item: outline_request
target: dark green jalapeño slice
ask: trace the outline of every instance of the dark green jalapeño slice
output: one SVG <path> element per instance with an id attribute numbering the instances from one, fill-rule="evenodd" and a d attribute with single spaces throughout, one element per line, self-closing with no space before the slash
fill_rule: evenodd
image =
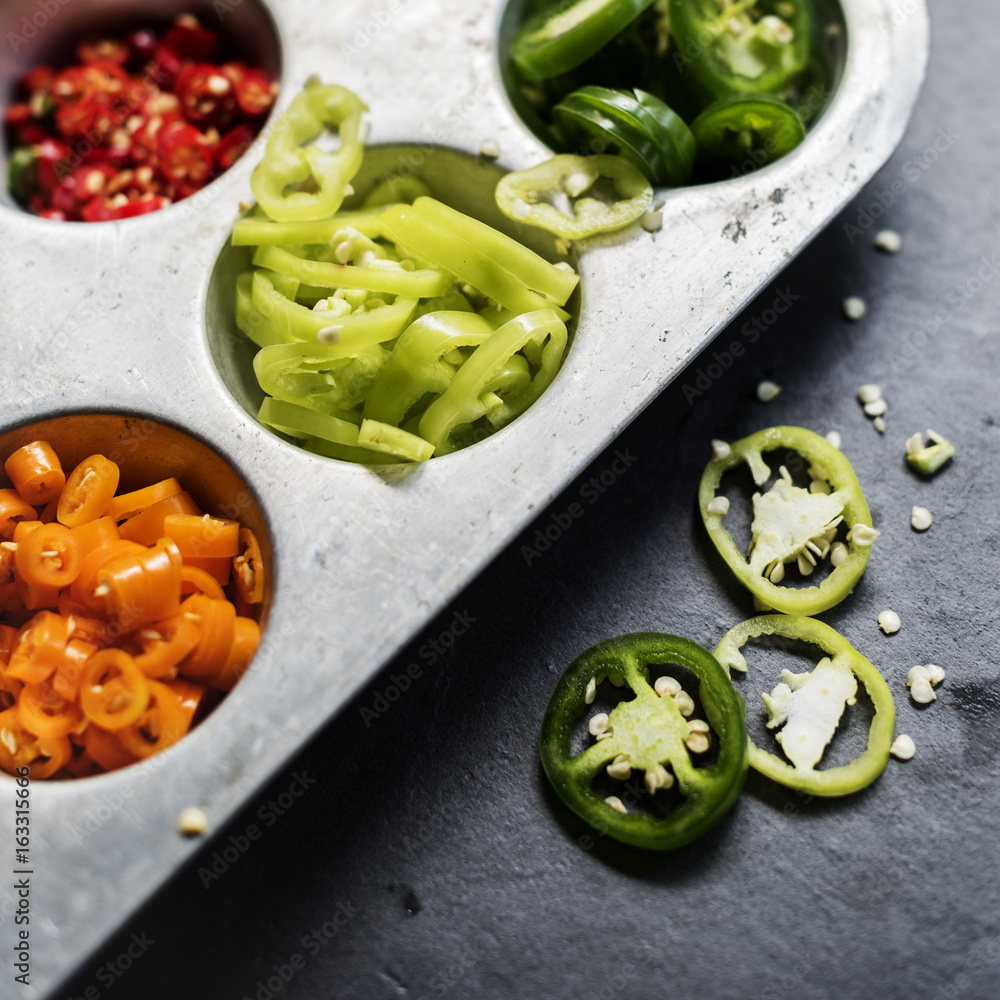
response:
<path id="1" fill-rule="evenodd" d="M 510 44 L 510 57 L 525 79 L 534 81 L 544 80 L 571 70 L 594 55 L 654 2 L 654 0 L 560 0 L 549 5 L 527 21 Z"/>
<path id="2" fill-rule="evenodd" d="M 634 633 L 606 640 L 581 653 L 562 675 L 551 698 L 542 723 L 540 750 L 543 767 L 556 792 L 571 810 L 595 828 L 624 843 L 655 850 L 677 849 L 703 834 L 729 809 L 742 787 L 749 763 L 742 701 L 720 664 L 709 652 L 687 638 L 657 633 Z M 696 718 L 694 701 L 673 676 L 653 674 L 653 667 L 672 664 L 687 668 L 699 679 L 698 695 L 708 721 Z M 681 803 L 663 817 L 634 808 L 644 794 L 665 793 L 676 784 Z M 596 691 L 605 679 L 617 687 L 627 686 L 636 697 L 620 702 L 608 714 L 592 709 Z M 581 753 L 572 754 L 571 740 L 575 723 L 586 714 L 591 742 Z M 603 795 L 593 785 L 603 774 L 622 782 L 622 795 Z M 708 766 L 695 765 L 715 744 L 716 760 Z M 640 794 L 626 792 L 637 787 Z"/>
<path id="3" fill-rule="evenodd" d="M 778 99 L 764 95 L 729 97 L 712 104 L 695 119 L 690 128 L 697 143 L 699 160 L 708 168 L 717 171 L 727 170 L 750 171 L 775 161 L 795 149 L 805 137 L 805 126 L 796 111 Z"/>

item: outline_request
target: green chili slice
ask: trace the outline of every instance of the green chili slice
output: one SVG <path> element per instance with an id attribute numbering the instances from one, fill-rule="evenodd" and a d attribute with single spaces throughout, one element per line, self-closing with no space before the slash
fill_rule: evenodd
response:
<path id="1" fill-rule="evenodd" d="M 642 172 L 628 160 L 613 155 L 583 156 L 562 154 L 529 169 L 511 173 L 502 178 L 496 189 L 496 202 L 501 211 L 511 219 L 548 230 L 564 238 L 576 240 L 623 228 L 642 216 L 652 202 L 652 188 Z M 610 181 L 614 189 L 614 201 L 607 202 L 593 196 L 593 190 L 601 179 Z M 547 200 L 568 199 L 569 206 L 566 212 Z"/>
<path id="2" fill-rule="evenodd" d="M 708 167 L 718 170 L 732 168 L 756 169 L 785 156 L 799 145 L 805 137 L 805 127 L 797 112 L 780 100 L 766 95 L 748 96 L 737 95 L 722 99 L 705 109 L 691 125 L 691 130 L 697 143 L 699 159 Z"/>
<path id="3" fill-rule="evenodd" d="M 607 640 L 591 647 L 573 661 L 557 683 L 543 718 L 540 742 L 541 761 L 552 786 L 566 805 L 589 824 L 620 841 L 644 848 L 659 850 L 677 849 L 698 837 L 722 817 L 738 795 L 746 775 L 748 748 L 741 701 L 722 667 L 709 652 L 687 638 L 657 633 L 636 633 Z M 611 776 L 627 781 L 627 770 L 645 771 L 645 786 L 655 795 L 657 789 L 670 787 L 675 779 L 684 801 L 664 819 L 636 810 L 623 812 L 593 788 L 594 779 L 611 765 Z M 606 678 L 623 681 L 636 698 L 621 702 L 603 719 L 593 719 L 589 725 L 602 737 L 578 754 L 572 754 L 571 742 L 574 725 L 592 704 L 595 688 Z M 698 694 L 714 736 L 704 733 L 701 743 L 692 740 L 691 714 L 694 704 L 678 684 L 659 694 L 650 681 L 652 665 L 677 664 L 692 671 L 699 680 Z M 691 755 L 706 750 L 712 741 L 719 747 L 715 764 L 696 768 Z M 617 805 L 627 808 L 616 795 Z"/>
<path id="4" fill-rule="evenodd" d="M 703 472 L 699 488 L 699 506 L 705 526 L 715 546 L 736 576 L 766 607 L 790 614 L 813 615 L 834 606 L 851 592 L 868 563 L 874 538 L 870 511 L 851 465 L 841 452 L 819 435 L 802 428 L 781 426 L 760 431 L 719 451 Z M 743 464 L 748 464 L 756 486 L 763 486 L 771 476 L 771 468 L 764 462 L 763 453 L 775 451 L 797 454 L 808 460 L 811 479 L 820 486 L 808 490 L 794 486 L 784 473 L 767 493 L 754 495 L 753 548 L 748 559 L 740 552 L 730 532 L 723 526 L 724 515 L 713 504 L 724 473 Z M 818 561 L 830 556 L 840 521 L 847 523 L 846 555 L 819 586 L 796 588 L 778 585 L 784 576 L 784 565 L 794 562 L 807 576 Z"/>
<path id="5" fill-rule="evenodd" d="M 772 615 L 756 617 L 737 625 L 726 634 L 715 649 L 715 656 L 726 670 L 747 671 L 748 666 L 741 649 L 749 639 L 765 635 L 777 635 L 810 643 L 828 654 L 810 675 L 782 674 L 784 681 L 769 695 L 762 695 L 769 712 L 769 728 L 785 724 L 778 738 L 791 763 L 758 747 L 748 738 L 750 765 L 766 776 L 793 789 L 819 796 L 842 796 L 862 789 L 879 777 L 887 763 L 895 725 L 895 709 L 891 692 L 878 670 L 832 627 L 809 617 Z M 869 730 L 866 751 L 847 765 L 818 770 L 814 768 L 840 720 L 845 705 L 852 703 L 857 680 L 863 684 L 876 711 Z"/>
<path id="6" fill-rule="evenodd" d="M 527 21 L 510 44 L 510 56 L 519 71 L 527 80 L 543 80 L 571 70 L 592 56 L 652 4 L 655 0 L 564 0 L 549 5 Z"/>

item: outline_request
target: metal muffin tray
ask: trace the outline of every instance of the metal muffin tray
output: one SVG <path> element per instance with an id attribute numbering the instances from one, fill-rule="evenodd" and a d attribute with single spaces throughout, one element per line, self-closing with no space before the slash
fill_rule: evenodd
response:
<path id="1" fill-rule="evenodd" d="M 233 337 L 230 230 L 263 147 L 263 137 L 235 167 L 199 195 L 154 215 L 122 223 L 75 225 L 40 220 L 0 203 L 3 368 L 0 398 L 0 443 L 27 441 L 40 420 L 57 440 L 70 415 L 110 415 L 80 426 L 112 436 L 105 447 L 146 468 L 165 460 L 187 462 L 192 491 L 216 499 L 249 490 L 237 504 L 269 531 L 274 570 L 263 644 L 246 676 L 208 719 L 180 743 L 149 762 L 98 778 L 32 785 L 31 986 L 17 995 L 45 997 L 179 866 L 204 846 L 178 835 L 177 816 L 186 806 L 201 805 L 215 831 L 425 623 L 548 503 L 831 218 L 887 160 L 903 133 L 925 72 L 929 30 L 924 3 L 907 3 L 905 17 L 893 0 L 842 0 L 843 74 L 831 104 L 799 150 L 764 170 L 712 185 L 663 192 L 663 230 L 651 235 L 637 227 L 579 248 L 578 324 L 560 374 L 541 400 L 505 430 L 463 451 L 414 467 L 365 468 L 311 456 L 271 434 L 253 420 L 254 394 Z M 550 155 L 514 113 L 502 85 L 497 50 L 504 0 L 344 0 L 334 5 L 307 0 L 221 0 L 213 16 L 281 77 L 280 111 L 312 73 L 356 90 L 372 109 L 369 170 L 409 163 L 443 199 L 492 219 L 491 187 L 499 169 L 478 156 L 484 141 L 500 147 L 499 167 L 522 169 Z M 0 58 L 5 83 L 87 22 L 130 6 L 105 0 L 59 2 L 29 44 Z M 13 843 L 13 781 L 1 778 L 0 845 Z M 199 4 L 162 1 L 131 6 L 131 12 L 173 14 Z M 18 3 L 0 13 L 5 38 L 35 6 Z M 213 469 L 198 441 L 226 460 L 233 471 Z M 13 898 L 5 877 L 3 923 L 10 929 Z"/>

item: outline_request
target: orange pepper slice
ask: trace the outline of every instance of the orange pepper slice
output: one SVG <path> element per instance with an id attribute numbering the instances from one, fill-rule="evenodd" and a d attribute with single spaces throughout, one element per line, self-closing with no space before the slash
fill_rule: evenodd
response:
<path id="1" fill-rule="evenodd" d="M 187 559 L 191 557 L 201 559 L 230 559 L 239 553 L 239 522 L 215 518 L 208 515 L 193 515 L 173 514 L 167 516 L 164 521 L 164 534 L 175 541 L 182 555 Z"/>
<path id="2" fill-rule="evenodd" d="M 138 758 L 124 747 L 120 742 L 116 734 L 111 733 L 95 725 L 89 725 L 83 735 L 83 744 L 88 755 L 102 768 L 107 771 L 112 771 L 136 762 Z"/>
<path id="3" fill-rule="evenodd" d="M 135 662 L 147 677 L 156 678 L 167 676 L 176 676 L 178 664 L 196 648 L 200 640 L 201 632 L 199 624 L 186 614 L 178 613 L 137 632 L 135 637 L 143 651 L 135 657 Z"/>
<path id="4" fill-rule="evenodd" d="M 57 667 L 50 680 L 53 690 L 67 701 L 77 701 L 81 678 L 88 660 L 99 650 L 99 646 L 78 637 L 75 630 L 74 635 L 67 644 L 64 659 Z"/>
<path id="5" fill-rule="evenodd" d="M 239 530 L 240 553 L 232 560 L 233 571 L 238 594 L 243 601 L 252 605 L 263 601 L 265 578 L 263 561 L 259 544 L 253 532 L 245 527 Z"/>
<path id="6" fill-rule="evenodd" d="M 211 711 L 221 698 L 221 692 L 202 684 L 179 677 L 164 682 L 179 696 L 185 719 L 189 729 Z"/>
<path id="7" fill-rule="evenodd" d="M 150 696 L 149 705 L 136 722 L 118 733 L 119 741 L 126 750 L 141 758 L 146 758 L 164 750 L 178 741 L 188 732 L 188 723 L 182 705 L 181 697 L 167 685 L 151 679 L 149 683 Z"/>
<path id="8" fill-rule="evenodd" d="M 0 489 L 0 539 L 12 540 L 16 524 L 23 520 L 37 520 L 38 515 L 34 508 L 22 498 L 15 489 Z"/>
<path id="9" fill-rule="evenodd" d="M 95 653 L 89 660 L 84 670 L 80 685 L 80 704 L 87 717 L 99 726 L 110 731 L 117 731 L 133 724 L 146 709 L 149 699 L 149 682 L 130 655 L 118 648 L 108 648 Z"/>
<path id="10" fill-rule="evenodd" d="M 83 561 L 79 543 L 68 528 L 59 523 L 41 524 L 18 543 L 15 559 L 16 567 L 22 579 L 26 584 L 38 587 L 53 587 L 59 589 L 69 586 L 79 573 Z"/>
<path id="11" fill-rule="evenodd" d="M 181 606 L 182 613 L 193 616 L 200 626 L 201 634 L 197 648 L 179 665 L 179 671 L 183 677 L 210 683 L 224 669 L 235 637 L 236 621 L 236 610 L 230 602 L 210 599 L 199 593 L 185 599 Z"/>
<path id="12" fill-rule="evenodd" d="M 57 521 L 68 527 L 74 527 L 103 516 L 115 495 L 120 475 L 118 465 L 98 453 L 83 460 L 70 474 L 60 494 L 57 509 Z"/>
<path id="13" fill-rule="evenodd" d="M 155 546 L 134 555 L 127 555 L 113 561 L 98 571 L 95 596 L 103 600 L 106 611 L 126 632 L 168 617 L 176 613 L 180 605 L 182 560 L 171 540 L 162 538 Z"/>
<path id="14" fill-rule="evenodd" d="M 14 487 L 24 500 L 31 505 L 40 506 L 58 498 L 65 484 L 66 478 L 59 459 L 50 444 L 44 441 L 35 441 L 23 446 L 11 454 L 4 463 L 4 468 Z"/>
<path id="15" fill-rule="evenodd" d="M 225 664 L 219 674 L 210 682 L 212 686 L 225 691 L 229 691 L 244 674 L 257 650 L 260 640 L 260 629 L 258 624 L 253 618 L 237 617 L 235 624 L 234 640 Z"/>
<path id="16" fill-rule="evenodd" d="M 168 515 L 175 514 L 201 515 L 202 511 L 188 492 L 182 492 L 166 498 L 152 505 L 119 525 L 121 537 L 149 546 L 153 544 L 164 535 L 164 520 Z"/>
<path id="17" fill-rule="evenodd" d="M 29 765 L 29 779 L 34 780 L 40 780 L 48 778 L 62 769 L 70 761 L 72 754 L 72 746 L 68 738 L 64 737 L 39 737 L 36 746 L 36 755 L 34 759 Z"/>
<path id="18" fill-rule="evenodd" d="M 122 539 L 97 547 L 84 558 L 79 574 L 70 587 L 71 598 L 77 605 L 94 610 L 101 609 L 102 601 L 93 595 L 98 583 L 97 578 L 99 571 L 117 559 L 127 555 L 138 554 L 145 551 L 144 547 L 137 543 Z"/>
<path id="19" fill-rule="evenodd" d="M 185 564 L 201 570 L 209 575 L 222 587 L 228 584 L 230 576 L 231 558 L 212 558 L 184 557 Z"/>
<path id="20" fill-rule="evenodd" d="M 93 550 L 103 545 L 120 540 L 121 536 L 115 521 L 111 516 L 104 516 L 70 529 L 80 548 L 82 557 L 86 557 Z"/>
<path id="21" fill-rule="evenodd" d="M 37 519 L 33 520 L 24 520 L 15 524 L 12 539 L 14 544 L 18 545 L 34 531 L 43 526 L 43 522 Z"/>
<path id="22" fill-rule="evenodd" d="M 10 658 L 7 670 L 7 675 L 28 684 L 39 683 L 47 679 L 63 660 L 70 633 L 69 620 L 50 611 L 42 611 L 21 628 L 19 641 Z"/>
<path id="23" fill-rule="evenodd" d="M 220 584 L 211 574 L 200 568 L 186 563 L 182 568 L 181 574 L 182 584 L 181 588 L 182 594 L 201 593 L 208 597 L 221 600 L 225 599 L 225 594 Z"/>
<path id="24" fill-rule="evenodd" d="M 122 521 L 133 517 L 157 503 L 163 500 L 183 492 L 180 482 L 175 478 L 171 477 L 150 486 L 128 493 L 116 496 L 108 507 L 106 514 L 116 521 Z"/>
<path id="25" fill-rule="evenodd" d="M 17 706 L 0 712 L 0 767 L 14 775 L 18 768 L 28 766 L 30 779 L 42 779 L 51 776 L 68 762 L 72 754 L 71 744 L 66 737 L 39 737 L 29 731 L 22 725 Z"/>
<path id="26" fill-rule="evenodd" d="M 24 729 L 39 737 L 48 739 L 69 735 L 80 723 L 83 717 L 80 708 L 74 702 L 59 695 L 50 683 L 44 682 L 39 684 L 27 684 L 23 690 L 17 706 L 20 722 Z"/>

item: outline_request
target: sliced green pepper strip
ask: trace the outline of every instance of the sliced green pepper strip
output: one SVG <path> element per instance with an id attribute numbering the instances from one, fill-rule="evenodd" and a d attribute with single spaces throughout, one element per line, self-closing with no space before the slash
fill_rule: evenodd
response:
<path id="1" fill-rule="evenodd" d="M 290 276 L 310 285 L 328 288 L 360 289 L 410 298 L 434 297 L 444 294 L 453 284 L 452 276 L 442 271 L 434 269 L 407 271 L 400 267 L 364 267 L 331 263 L 306 259 L 275 246 L 260 246 L 253 259 L 253 264 Z"/>
<path id="2" fill-rule="evenodd" d="M 692 122 L 691 129 L 698 146 L 698 157 L 707 167 L 719 169 L 738 167 L 756 168 L 775 161 L 795 149 L 806 137 L 805 127 L 797 112 L 780 100 L 766 95 L 748 96 L 737 95 L 718 101 L 707 108 Z"/>
<path id="3" fill-rule="evenodd" d="M 583 156 L 562 154 L 529 169 L 508 174 L 498 183 L 495 194 L 498 208 L 511 219 L 547 230 L 561 237 L 576 240 L 623 228 L 642 216 L 652 200 L 652 188 L 637 166 L 625 159 L 613 155 Z M 602 178 L 612 181 L 618 200 L 612 203 L 582 196 Z M 548 197 L 569 196 L 572 216 L 542 199 Z"/>
<path id="4" fill-rule="evenodd" d="M 333 215 L 340 208 L 350 182 L 360 168 L 363 156 L 365 104 L 350 91 L 342 87 L 309 82 L 275 123 L 268 140 L 263 158 L 251 175 L 251 187 L 255 197 L 270 218 L 280 222 L 319 221 Z M 318 137 L 327 126 L 339 128 L 340 146 L 335 153 L 326 153 L 315 145 L 305 145 Z M 318 191 L 296 190 L 286 192 L 291 185 L 299 186 L 310 180 L 316 184 Z"/>
<path id="5" fill-rule="evenodd" d="M 356 229 L 368 238 L 375 239 L 383 236 L 378 221 L 383 209 L 373 209 L 340 212 L 332 218 L 313 222 L 274 222 L 250 216 L 238 220 L 233 227 L 232 246 L 252 246 L 271 245 L 276 246 L 322 244 L 327 243 L 341 230 L 347 227 Z"/>
<path id="6" fill-rule="evenodd" d="M 585 62 L 652 4 L 655 0 L 572 0 L 547 6 L 526 22 L 510 45 L 510 57 L 523 76 L 530 81 L 543 80 L 566 72 Z"/>
<path id="7" fill-rule="evenodd" d="M 519 313 L 530 312 L 554 307 L 552 302 L 530 288 L 520 279 L 497 263 L 477 245 L 469 242 L 423 213 L 415 206 L 393 206 L 382 215 L 382 224 L 387 235 L 405 253 L 427 261 L 451 273 L 501 304 Z"/>
<path id="8" fill-rule="evenodd" d="M 258 419 L 261 423 L 289 436 L 302 439 L 313 437 L 336 444 L 351 446 L 357 446 L 359 430 L 357 425 L 325 413 L 292 403 L 270 398 L 265 398 L 258 413 Z"/>
<path id="9" fill-rule="evenodd" d="M 848 555 L 819 586 L 798 588 L 779 586 L 765 577 L 780 559 L 781 565 L 797 560 L 799 553 L 812 552 L 809 543 L 822 536 L 823 529 L 841 516 L 849 527 L 872 528 L 870 511 L 852 467 L 842 453 L 823 438 L 801 427 L 777 426 L 756 433 L 729 446 L 728 453 L 709 462 L 699 484 L 699 506 L 705 526 L 715 546 L 738 579 L 767 607 L 789 614 L 814 615 L 836 605 L 851 592 L 864 571 L 871 553 L 871 538 L 862 529 L 859 540 L 847 534 Z M 760 493 L 755 496 L 754 536 L 757 542 L 748 562 L 737 547 L 732 535 L 722 524 L 723 515 L 708 510 L 725 472 L 747 463 L 757 486 L 762 486 L 772 474 L 762 455 L 771 451 L 799 453 L 832 489 L 830 494 L 808 492 L 779 480 L 762 504 Z"/>
<path id="10" fill-rule="evenodd" d="M 266 275 L 258 270 L 253 274 L 252 304 L 264 318 L 271 334 L 270 344 L 296 341 L 316 341 L 319 331 L 333 327 L 339 328 L 339 345 L 343 347 L 366 347 L 395 339 L 405 327 L 417 303 L 415 298 L 399 298 L 393 303 L 378 309 L 339 316 L 309 309 L 290 300 L 276 291 Z"/>
<path id="11" fill-rule="evenodd" d="M 843 671 L 848 670 L 863 684 L 874 707 L 875 714 L 870 726 L 866 750 L 849 764 L 821 770 L 793 765 L 773 754 L 758 747 L 748 738 L 750 765 L 766 776 L 788 787 L 816 796 L 837 796 L 849 794 L 869 785 L 881 774 L 887 763 L 895 725 L 895 708 L 891 692 L 878 670 L 839 633 L 824 623 L 809 617 L 770 615 L 754 618 L 737 625 L 726 634 L 715 649 L 715 656 L 726 670 L 747 671 L 748 667 L 741 649 L 749 639 L 765 635 L 777 635 L 806 642 L 816 646 L 832 657 L 831 668 Z M 811 715 L 817 710 L 813 704 Z"/>
<path id="12" fill-rule="evenodd" d="M 494 331 L 488 322 L 474 312 L 442 311 L 426 314 L 412 322 L 395 343 L 389 361 L 372 384 L 364 410 L 365 418 L 398 425 L 417 402 L 430 392 L 438 396 L 447 389 L 454 375 L 455 367 L 441 361 L 445 354 L 459 347 L 479 347 Z"/>
<path id="13" fill-rule="evenodd" d="M 14 150 L 11 154 L 8 169 L 8 184 L 12 195 L 17 202 L 22 205 L 27 205 L 31 196 L 37 185 L 37 164 L 39 157 L 30 147 L 21 147 Z"/>
<path id="14" fill-rule="evenodd" d="M 420 462 L 430 459 L 434 453 L 434 446 L 418 436 L 392 425 L 369 419 L 364 419 L 361 424 L 357 445 L 376 451 L 383 452 L 409 461 Z"/>
<path id="15" fill-rule="evenodd" d="M 579 283 L 579 275 L 569 268 L 558 267 L 517 241 L 494 228 L 429 197 L 420 197 L 413 203 L 416 209 L 480 250 L 500 267 L 508 271 L 529 288 L 544 295 L 561 307 L 565 304 Z"/>
<path id="16" fill-rule="evenodd" d="M 550 699 L 541 727 L 540 751 L 543 767 L 556 792 L 567 806 L 588 823 L 617 840 L 640 847 L 658 850 L 677 849 L 701 835 L 724 815 L 738 795 L 748 770 L 747 743 L 742 702 L 722 667 L 706 649 L 683 637 L 653 633 L 634 633 L 601 642 L 578 656 L 562 675 Z M 593 781 L 621 754 L 627 754 L 630 767 L 656 775 L 669 763 L 684 801 L 663 819 L 641 811 L 618 812 L 593 789 Z M 699 680 L 699 697 L 718 741 L 718 758 L 712 766 L 694 767 L 685 742 L 692 730 L 673 696 L 659 696 L 650 684 L 650 665 L 678 664 L 691 670 Z M 635 695 L 634 700 L 620 702 L 609 715 L 607 731 L 611 733 L 574 756 L 570 748 L 576 721 L 587 712 L 588 687 L 609 675 L 619 675 Z"/>
<path id="17" fill-rule="evenodd" d="M 553 344 L 552 357 L 562 357 L 567 335 L 565 324 L 552 309 L 523 314 L 491 333 L 458 370 L 444 393 L 430 404 L 419 422 L 420 436 L 431 442 L 439 455 L 453 450 L 449 439 L 457 428 L 475 421 L 492 409 L 492 400 L 483 400 L 487 387 L 504 369 L 510 357 L 530 342 L 539 343 L 546 337 Z M 541 370 L 522 397 L 510 402 L 521 413 L 552 380 L 557 362 L 550 361 L 549 366 Z"/>
<path id="18" fill-rule="evenodd" d="M 347 348 L 339 344 L 325 346 L 312 341 L 263 347 L 254 358 L 254 370 L 261 388 L 268 396 L 339 416 L 362 403 L 371 385 L 390 358 L 389 352 L 380 346 Z"/>
<path id="19" fill-rule="evenodd" d="M 362 204 L 365 209 L 379 210 L 390 205 L 402 203 L 411 204 L 419 197 L 431 195 L 431 190 L 423 181 L 415 177 L 396 176 L 386 178 L 373 188 Z"/>
<path id="20" fill-rule="evenodd" d="M 811 3 L 806 0 L 737 0 L 721 8 L 718 0 L 669 0 L 670 27 L 676 54 L 682 60 L 684 72 L 716 98 L 739 94 L 780 94 L 808 64 L 813 44 L 814 22 Z M 787 14 L 785 18 L 778 16 L 778 8 Z M 750 13 L 762 15 L 755 21 Z"/>
<path id="21" fill-rule="evenodd" d="M 260 347 L 293 342 L 293 338 L 278 331 L 253 302 L 253 292 L 255 281 L 255 271 L 247 271 L 240 274 L 236 283 L 236 325 L 252 341 Z"/>

